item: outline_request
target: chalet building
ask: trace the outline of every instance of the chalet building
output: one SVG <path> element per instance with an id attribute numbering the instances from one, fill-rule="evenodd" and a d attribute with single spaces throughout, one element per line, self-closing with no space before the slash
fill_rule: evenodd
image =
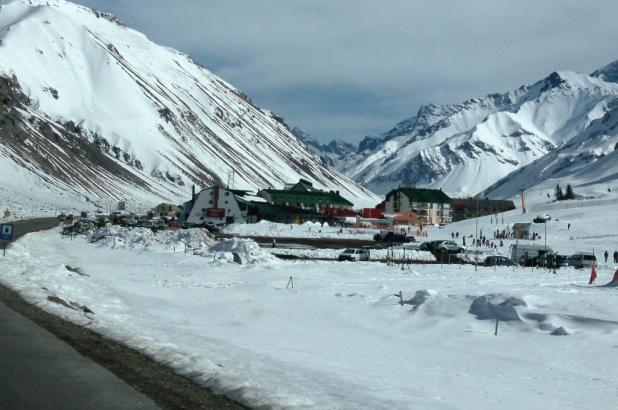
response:
<path id="1" fill-rule="evenodd" d="M 188 201 L 183 204 L 184 216 L 183 221 L 196 224 L 211 224 L 218 225 L 247 222 L 253 204 L 252 200 L 263 201 L 263 199 L 249 196 L 248 191 L 230 189 L 217 186 L 202 189 L 198 194 L 192 193 L 192 200 Z"/>
<path id="2" fill-rule="evenodd" d="M 476 199 L 477 198 L 454 198 L 451 207 L 451 213 L 452 221 L 455 222 L 480 216 L 492 215 L 503 212 L 509 211 L 515 209 L 514 201 L 508 200 Z"/>
<path id="3" fill-rule="evenodd" d="M 270 204 L 298 208 L 305 210 L 310 210 L 316 212 L 331 214 L 333 209 L 351 210 L 353 206 L 351 202 L 340 196 L 339 191 L 324 191 L 313 187 L 312 183 L 301 178 L 297 184 L 287 184 L 282 190 L 266 189 L 259 191 L 258 195 L 265 199 Z"/>
<path id="4" fill-rule="evenodd" d="M 442 224 L 451 222 L 451 207 L 452 199 L 441 190 L 413 188 L 400 188 L 391 191 L 386 195 L 384 212 L 387 214 L 406 213 L 415 213 L 419 223 L 428 224 Z"/>

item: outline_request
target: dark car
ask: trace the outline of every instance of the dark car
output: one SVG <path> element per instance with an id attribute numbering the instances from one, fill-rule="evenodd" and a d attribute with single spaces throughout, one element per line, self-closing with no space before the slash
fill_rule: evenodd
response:
<path id="1" fill-rule="evenodd" d="M 484 262 L 484 266 L 517 266 L 517 264 L 507 257 L 503 256 L 492 255 L 487 257 Z"/>
<path id="2" fill-rule="evenodd" d="M 374 240 L 383 242 L 392 243 L 407 243 L 415 241 L 414 237 L 409 237 L 402 234 L 397 233 L 390 231 L 386 232 L 380 233 L 374 235 Z"/>
<path id="3" fill-rule="evenodd" d="M 439 246 L 442 242 L 446 242 L 443 240 L 435 240 L 433 241 L 428 241 L 424 242 L 419 246 L 419 250 L 434 252 L 438 251 Z"/>

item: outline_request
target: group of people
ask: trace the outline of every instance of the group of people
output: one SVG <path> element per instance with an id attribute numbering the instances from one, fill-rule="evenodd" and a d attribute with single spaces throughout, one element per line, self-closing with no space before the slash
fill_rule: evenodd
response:
<path id="1" fill-rule="evenodd" d="M 472 235 L 469 235 L 472 246 L 484 246 L 492 248 L 497 248 L 498 244 L 491 241 L 484 236 L 482 236 L 475 240 Z M 453 240 L 459 239 L 459 232 L 451 232 L 451 236 Z M 466 236 L 462 234 L 462 242 L 463 246 L 467 246 L 466 240 Z M 501 247 L 505 246 L 501 238 L 499 244 L 500 248 Z"/>
<path id="2" fill-rule="evenodd" d="M 618 263 L 618 250 L 615 250 L 613 254 L 613 261 L 614 263 Z M 606 250 L 604 253 L 605 264 L 606 263 L 607 263 L 609 255 L 608 251 Z"/>

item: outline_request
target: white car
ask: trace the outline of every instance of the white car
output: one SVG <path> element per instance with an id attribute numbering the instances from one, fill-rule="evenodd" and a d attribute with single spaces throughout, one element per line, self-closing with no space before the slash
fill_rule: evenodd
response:
<path id="1" fill-rule="evenodd" d="M 338 260 L 341 261 L 370 261 L 370 254 L 368 249 L 353 249 L 349 248 L 351 249 L 346 249 L 339 255 Z"/>
<path id="2" fill-rule="evenodd" d="M 440 242 L 436 248 L 437 252 L 454 253 L 460 253 L 464 251 L 464 248 L 453 241 L 449 241 L 448 240 Z"/>

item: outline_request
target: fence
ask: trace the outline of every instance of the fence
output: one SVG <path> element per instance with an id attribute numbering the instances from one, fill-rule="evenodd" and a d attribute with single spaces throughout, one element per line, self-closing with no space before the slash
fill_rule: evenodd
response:
<path id="1" fill-rule="evenodd" d="M 532 213 L 548 211 L 564 209 L 568 209 L 586 207 L 591 207 L 607 205 L 618 204 L 618 197 L 613 199 L 609 199 L 573 200 L 566 202 L 557 203 L 553 203 L 543 205 L 535 206 L 527 208 L 527 213 Z"/>

